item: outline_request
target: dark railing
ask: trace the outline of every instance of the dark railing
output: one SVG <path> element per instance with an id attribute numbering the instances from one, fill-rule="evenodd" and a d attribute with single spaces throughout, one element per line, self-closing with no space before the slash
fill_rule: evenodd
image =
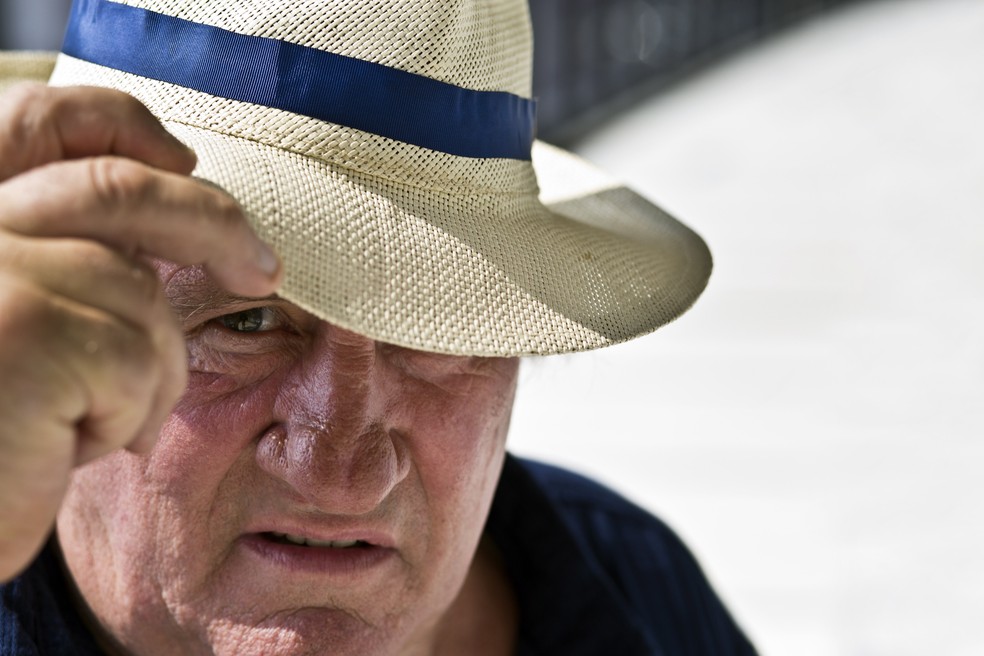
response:
<path id="1" fill-rule="evenodd" d="M 0 0 L 0 49 L 56 49 L 60 44 L 64 25 L 67 19 L 71 0 Z"/>
<path id="2" fill-rule="evenodd" d="M 539 99 L 539 135 L 548 140 L 564 142 L 576 137 L 619 108 L 628 105 L 643 92 L 651 93 L 700 65 L 733 51 L 736 47 L 845 0 L 531 0 L 535 39 L 534 92 Z"/>

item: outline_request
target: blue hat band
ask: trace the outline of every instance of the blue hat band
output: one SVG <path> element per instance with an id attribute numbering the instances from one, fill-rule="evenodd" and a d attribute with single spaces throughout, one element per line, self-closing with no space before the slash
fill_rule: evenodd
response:
<path id="1" fill-rule="evenodd" d="M 62 49 L 63 53 L 81 60 L 229 99 L 284 110 L 452 155 L 475 158 L 502 158 L 529 160 L 535 133 L 535 101 L 506 92 L 476 91 L 386 66 L 269 38 L 245 35 L 105 0 L 75 0 Z"/>

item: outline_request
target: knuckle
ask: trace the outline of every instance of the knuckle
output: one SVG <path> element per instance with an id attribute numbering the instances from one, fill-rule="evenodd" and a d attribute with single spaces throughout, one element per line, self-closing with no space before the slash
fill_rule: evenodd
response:
<path id="1" fill-rule="evenodd" d="M 239 226 L 244 220 L 242 209 L 236 200 L 225 192 L 213 190 L 210 196 L 210 203 L 207 209 L 207 218 L 211 221 L 216 222 L 222 230 L 232 230 Z"/>
<path id="2" fill-rule="evenodd" d="M 125 268 L 126 283 L 133 291 L 139 305 L 143 307 L 159 308 L 166 305 L 167 301 L 160 281 L 154 268 L 144 262 L 132 260 L 125 258 L 120 265 Z"/>
<path id="3" fill-rule="evenodd" d="M 161 366 L 147 333 L 131 325 L 116 320 L 89 324 L 82 338 L 87 340 L 84 350 L 87 357 L 83 361 L 89 394 L 88 418 L 92 421 L 87 436 L 92 443 L 114 448 L 126 445 L 142 422 L 147 410 L 151 406 L 160 382 Z"/>
<path id="4" fill-rule="evenodd" d="M 116 379 L 118 389 L 123 396 L 131 398 L 145 398 L 160 380 L 162 366 L 151 336 L 147 331 L 131 324 L 115 321 L 106 321 L 92 325 L 84 348 L 95 356 L 104 358 L 111 363 L 112 377 Z"/>
<path id="5" fill-rule="evenodd" d="M 150 113 L 144 104 L 132 95 L 121 90 L 104 87 L 89 87 L 87 91 L 98 96 L 101 102 L 110 103 L 116 103 L 125 111 L 146 115 Z"/>
<path id="6" fill-rule="evenodd" d="M 133 315 L 139 317 L 147 314 L 146 308 L 162 302 L 164 298 L 163 291 L 155 269 L 151 266 L 138 258 L 127 257 L 111 247 L 98 242 L 87 240 L 75 240 L 64 244 L 65 248 L 59 254 L 59 259 L 64 271 L 74 271 L 106 289 L 112 289 L 133 308 Z"/>
<path id="7" fill-rule="evenodd" d="M 132 412 L 139 416 L 152 401 L 160 384 L 164 368 L 154 343 L 153 335 L 145 328 L 107 316 L 99 319 L 86 321 L 84 325 L 76 327 L 76 336 L 73 340 L 79 356 L 79 370 L 86 379 L 91 396 L 92 410 L 114 408 L 120 412 Z"/>
<path id="8" fill-rule="evenodd" d="M 98 200 L 107 210 L 114 211 L 137 204 L 151 196 L 154 190 L 155 179 L 149 169 L 129 160 L 111 157 L 100 157 L 88 160 L 88 171 L 92 188 Z"/>
<path id="9" fill-rule="evenodd" d="M 11 276 L 0 276 L 0 343 L 4 343 L 4 350 L 17 351 L 16 344 L 26 337 L 37 337 L 40 328 L 50 325 L 56 318 L 51 305 L 46 298 L 30 285 Z"/>
<path id="10" fill-rule="evenodd" d="M 145 104 L 135 97 L 122 91 L 111 89 L 104 89 L 108 99 L 116 102 L 125 120 L 142 122 L 159 125 L 159 121 Z"/>
<path id="11" fill-rule="evenodd" d="M 142 326 L 93 308 L 67 304 L 22 280 L 0 274 L 0 342 L 5 346 L 0 352 L 0 369 L 33 393 L 31 407 L 60 408 L 69 414 L 84 412 L 84 408 L 138 408 L 148 406 L 162 387 L 169 389 L 170 381 L 182 374 L 175 369 L 175 355 L 162 350 L 159 344 L 162 340 L 158 330 L 177 330 L 170 326 L 158 327 L 152 319 Z M 163 341 L 176 339 L 172 335 Z"/>
<path id="12" fill-rule="evenodd" d="M 146 343 L 152 351 L 147 356 L 153 359 L 157 372 L 158 378 L 186 368 L 186 350 L 184 338 L 179 324 L 172 310 L 166 295 L 153 270 L 148 267 L 147 277 L 154 284 L 147 289 L 147 304 L 140 317 L 141 324 L 140 328 L 146 337 Z"/>
<path id="13" fill-rule="evenodd" d="M 51 106 L 52 92 L 48 86 L 35 82 L 21 82 L 10 87 L 4 94 L 4 105 L 12 116 L 37 121 L 49 115 L 52 111 Z"/>
<path id="14" fill-rule="evenodd" d="M 10 168 L 10 162 L 0 162 L 0 167 L 5 177 L 19 172 L 16 164 L 22 160 L 32 160 L 36 152 L 45 149 L 50 139 L 50 128 L 54 111 L 54 95 L 51 89 L 39 83 L 25 82 L 13 86 L 4 93 L 3 102 L 0 106 L 0 131 L 3 137 L 3 157 L 16 163 L 13 170 L 4 170 Z"/>

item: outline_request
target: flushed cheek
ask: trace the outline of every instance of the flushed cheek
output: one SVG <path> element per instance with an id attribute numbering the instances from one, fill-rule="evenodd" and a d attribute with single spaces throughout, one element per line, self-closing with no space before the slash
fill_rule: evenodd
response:
<path id="1" fill-rule="evenodd" d="M 202 518 L 203 504 L 174 499 L 147 471 L 146 462 L 134 454 L 118 453 L 78 472 L 59 521 L 59 533 L 66 561 L 81 591 L 104 626 L 118 636 L 144 636 L 149 626 L 163 632 L 172 627 L 176 613 L 169 600 L 192 597 L 205 588 L 220 555 L 209 548 L 215 541 L 215 528 Z M 152 631 L 153 639 L 161 640 L 168 636 Z"/>
<path id="2" fill-rule="evenodd" d="M 513 388 L 508 378 L 504 382 L 480 380 L 484 383 L 499 383 L 488 387 L 470 385 L 461 394 L 439 395 L 424 393 L 410 396 L 400 413 L 406 422 L 409 446 L 420 483 L 425 491 L 432 514 L 442 530 L 469 546 L 478 539 L 483 522 L 474 520 L 483 516 L 492 498 L 505 453 L 505 440 L 508 427 Z"/>
<path id="3" fill-rule="evenodd" d="M 189 389 L 166 422 L 158 442 L 143 468 L 140 489 L 152 493 L 144 500 L 145 512 L 156 517 L 158 537 L 150 543 L 158 545 L 157 559 L 162 566 L 184 568 L 181 580 L 188 585 L 192 579 L 203 577 L 235 540 L 242 523 L 244 490 L 251 484 L 254 437 L 270 421 L 262 389 L 252 393 L 248 388 L 203 401 L 194 385 L 208 382 L 193 376 Z"/>
<path id="4" fill-rule="evenodd" d="M 476 486 L 475 477 L 480 477 L 483 482 L 491 475 L 496 477 L 503 456 L 512 398 L 511 387 L 493 394 L 481 394 L 486 390 L 480 390 L 475 394 L 464 394 L 435 399 L 419 396 L 406 406 L 415 435 L 412 446 L 424 469 L 434 476 L 442 475 L 446 485 L 467 488 Z M 485 403 L 477 403 L 480 398 Z"/>
<path id="5" fill-rule="evenodd" d="M 191 372 L 188 388 L 172 412 L 162 432 L 158 446 L 152 454 L 152 468 L 165 473 L 181 474 L 200 469 L 206 480 L 221 474 L 236 461 L 248 455 L 256 438 L 272 421 L 272 409 L 280 381 L 268 377 L 259 384 L 240 384 L 230 376 L 198 372 Z M 203 480 L 197 477 L 188 477 L 194 480 Z"/>
<path id="6" fill-rule="evenodd" d="M 176 536 L 168 541 L 170 552 L 160 554 L 161 558 L 185 563 L 189 573 L 210 568 L 231 546 L 245 521 L 243 501 L 255 475 L 253 450 L 256 436 L 270 421 L 262 389 L 251 394 L 249 389 L 203 401 L 194 386 L 196 382 L 193 377 L 189 390 L 169 417 L 144 470 L 143 488 L 156 490 L 152 511 L 159 516 L 160 532 L 171 532 Z"/>
<path id="7" fill-rule="evenodd" d="M 157 445 L 145 461 L 137 462 L 138 455 L 121 454 L 127 467 L 114 467 L 117 486 L 106 486 L 106 480 L 90 481 L 102 489 L 101 514 L 113 545 L 110 561 L 101 564 L 99 572 L 115 571 L 120 584 L 111 606 L 130 607 L 131 619 L 121 618 L 120 633 L 128 633 L 131 625 L 187 626 L 192 635 L 204 610 L 193 600 L 215 598 L 215 584 L 243 523 L 243 487 L 248 486 L 250 428 L 252 423 L 250 406 L 230 397 L 227 404 L 193 404 L 184 399 L 166 423 Z M 100 495 L 90 487 L 79 495 L 90 500 Z M 91 543 L 85 551 L 103 552 L 105 546 Z M 141 602 L 126 603 L 121 596 L 129 595 Z M 114 489 L 113 499 L 106 499 L 106 489 Z"/>

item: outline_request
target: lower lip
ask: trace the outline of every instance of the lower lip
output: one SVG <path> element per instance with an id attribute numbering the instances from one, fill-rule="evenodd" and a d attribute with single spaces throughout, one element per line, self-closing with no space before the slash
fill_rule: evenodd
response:
<path id="1" fill-rule="evenodd" d="M 334 577 L 344 577 L 362 574 L 383 566 L 396 557 L 396 550 L 389 548 L 369 545 L 348 548 L 312 547 L 275 541 L 262 534 L 247 534 L 240 539 L 243 546 L 264 560 L 273 564 L 283 570 L 326 575 Z"/>

